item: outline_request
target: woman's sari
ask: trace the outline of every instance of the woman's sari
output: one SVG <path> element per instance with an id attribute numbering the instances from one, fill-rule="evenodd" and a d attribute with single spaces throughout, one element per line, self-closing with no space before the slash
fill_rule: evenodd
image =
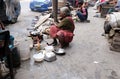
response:
<path id="1" fill-rule="evenodd" d="M 73 39 L 74 34 L 73 33 L 75 28 L 74 23 L 71 17 L 67 17 L 63 19 L 58 25 L 59 26 L 56 26 L 54 25 L 50 27 L 50 35 L 52 38 L 56 38 L 59 37 L 63 39 L 64 41 L 64 42 L 68 43 L 72 41 Z"/>

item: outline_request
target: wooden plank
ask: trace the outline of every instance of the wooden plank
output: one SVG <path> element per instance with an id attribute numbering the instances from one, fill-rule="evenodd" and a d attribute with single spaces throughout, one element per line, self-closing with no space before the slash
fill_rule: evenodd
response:
<path id="1" fill-rule="evenodd" d="M 48 14 L 44 16 L 41 16 L 38 22 L 37 21 L 37 25 L 36 23 L 34 28 L 36 29 L 43 23 L 50 17 L 50 14 Z"/>

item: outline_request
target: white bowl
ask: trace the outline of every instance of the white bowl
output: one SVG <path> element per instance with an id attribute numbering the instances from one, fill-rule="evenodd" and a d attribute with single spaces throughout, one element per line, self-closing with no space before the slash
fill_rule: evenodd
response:
<path id="1" fill-rule="evenodd" d="M 52 52 L 48 52 L 44 55 L 46 56 L 44 57 L 46 61 L 51 62 L 51 61 L 55 61 L 56 59 L 56 55 Z"/>
<path id="2" fill-rule="evenodd" d="M 40 53 L 38 54 L 34 54 L 33 57 L 36 62 L 40 62 L 44 60 L 44 54 Z"/>
<path id="3" fill-rule="evenodd" d="M 45 57 L 49 58 L 54 56 L 56 55 L 52 52 L 49 52 L 45 54 Z"/>

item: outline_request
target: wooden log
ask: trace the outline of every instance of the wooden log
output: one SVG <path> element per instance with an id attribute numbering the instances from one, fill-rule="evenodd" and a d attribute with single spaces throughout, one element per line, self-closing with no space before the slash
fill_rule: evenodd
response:
<path id="1" fill-rule="evenodd" d="M 44 16 L 41 16 L 39 20 L 35 25 L 34 29 L 36 29 L 42 25 L 40 24 L 43 24 L 50 16 L 50 14 L 48 14 Z"/>

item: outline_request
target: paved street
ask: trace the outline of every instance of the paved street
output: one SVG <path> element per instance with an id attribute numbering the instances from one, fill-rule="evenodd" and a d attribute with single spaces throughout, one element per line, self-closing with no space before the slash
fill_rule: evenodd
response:
<path id="1" fill-rule="evenodd" d="M 22 63 L 21 67 L 17 70 L 17 74 L 15 75 L 15 79 L 120 79 L 120 53 L 118 52 L 110 51 L 108 42 L 106 38 L 100 35 L 104 32 L 103 31 L 104 18 L 99 18 L 93 17 L 95 14 L 95 10 L 91 7 L 87 10 L 89 11 L 89 15 L 88 19 L 90 20 L 90 23 L 83 23 L 75 22 L 75 34 L 74 39 L 70 45 L 70 47 L 66 49 L 65 48 L 66 54 L 67 55 L 62 56 L 58 56 L 57 54 L 57 60 L 53 62 L 48 62 L 44 61 L 41 63 L 34 63 L 32 59 L 33 51 L 31 53 L 30 51 L 31 57 L 30 59 L 26 61 L 22 61 Z M 9 26 L 5 27 L 10 30 L 11 34 L 14 35 L 15 39 L 15 40 L 19 41 L 20 44 L 23 45 L 23 49 L 25 48 L 29 48 L 29 47 L 31 40 L 31 39 L 27 37 L 28 33 L 29 32 L 25 29 L 29 27 L 30 27 L 31 23 L 32 20 L 35 15 L 39 15 L 39 13 L 35 12 L 31 12 L 29 8 L 29 3 L 26 1 L 21 1 L 22 9 L 21 14 L 16 24 L 10 24 Z M 26 44 L 27 42 L 28 46 L 24 45 L 24 43 Z"/>

